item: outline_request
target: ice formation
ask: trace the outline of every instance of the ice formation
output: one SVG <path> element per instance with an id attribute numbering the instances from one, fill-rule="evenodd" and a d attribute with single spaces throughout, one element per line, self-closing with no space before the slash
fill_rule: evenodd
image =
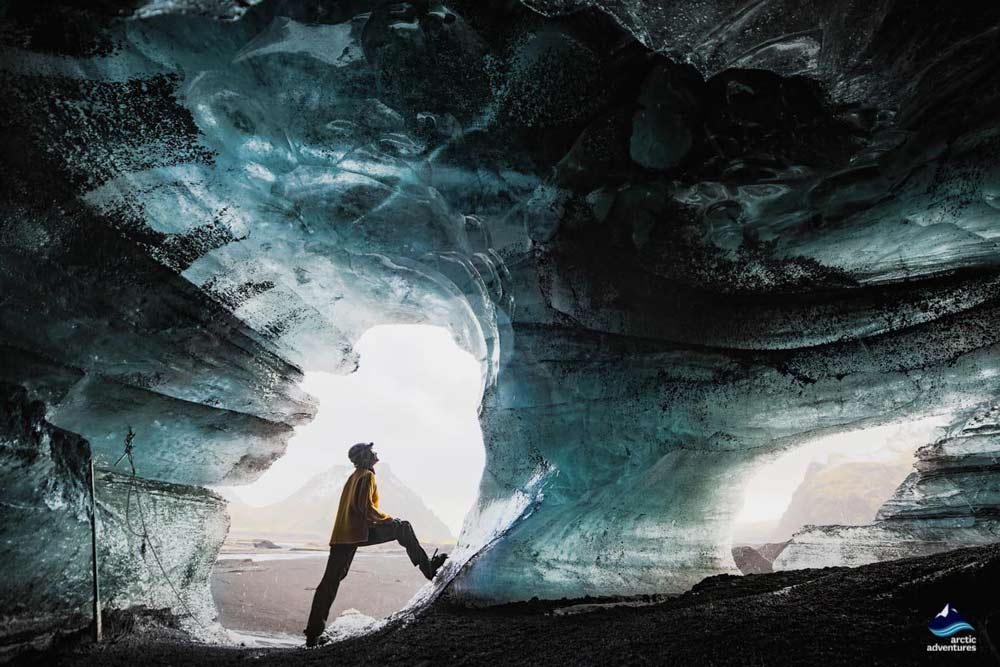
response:
<path id="1" fill-rule="evenodd" d="M 116 12 L 69 3 L 7 11 L 0 64 L 6 106 L 0 242 L 0 379 L 46 404 L 45 422 L 74 437 L 69 466 L 37 469 L 3 486 L 5 509 L 24 490 L 55 514 L 35 535 L 78 533 L 79 475 L 89 449 L 102 467 L 114 463 L 129 425 L 142 436 L 135 456 L 141 475 L 173 492 L 178 524 L 203 521 L 203 547 L 175 559 L 196 564 L 213 555 L 219 521 L 192 486 L 250 481 L 280 455 L 293 426 L 311 418 L 316 406 L 297 386 L 305 369 L 348 373 L 357 365 L 352 345 L 370 327 L 391 322 L 443 325 L 482 365 L 486 470 L 449 573 L 447 594 L 468 601 L 681 591 L 708 574 L 734 571 L 727 535 L 746 474 L 768 456 L 823 433 L 937 413 L 978 414 L 994 403 L 998 389 L 1000 176 L 997 166 L 997 8 L 965 17 L 959 8 L 905 3 L 658 3 L 635 0 L 415 3 L 156 0 Z M 995 474 L 989 433 L 965 427 L 923 452 L 916 472 L 861 541 L 889 546 L 861 560 L 906 553 L 908 535 L 953 545 L 994 539 Z M 31 545 L 9 545 L 35 528 L 27 509 L 3 523 L 10 556 L 47 596 L 60 562 L 28 570 Z M 826 563 L 859 533 L 820 529 L 781 558 Z M 117 604 L 141 603 L 143 593 L 115 586 Z M 4 457 L 31 438 L 21 433 L 4 440 Z"/>
<path id="2" fill-rule="evenodd" d="M 857 565 L 895 558 L 935 553 L 963 546 L 992 543 L 1000 540 L 1000 488 L 996 483 L 1000 465 L 1000 407 L 993 404 L 959 415 L 942 439 L 918 449 L 916 468 L 877 513 L 875 522 L 868 526 L 824 526 L 808 527 L 795 535 L 774 561 L 774 569 L 792 569 L 838 565 Z"/>
<path id="3" fill-rule="evenodd" d="M 90 615 L 92 564 L 89 481 L 89 444 L 79 436 L 51 426 L 44 418 L 45 407 L 40 401 L 30 402 L 24 389 L 0 381 L 0 403 L 3 419 L 0 423 L 0 458 L 4 495 L 0 511 L 5 538 L 0 545 L 0 554 L 10 569 L 0 585 L 0 596 L 4 601 L 3 633 L 15 635 L 70 628 Z M 207 637 L 217 630 L 213 623 L 216 613 L 207 581 L 230 524 L 222 498 L 200 487 L 181 485 L 100 469 L 95 475 L 99 549 L 98 560 L 104 609 L 141 605 L 151 609 L 176 608 L 188 629 Z"/>

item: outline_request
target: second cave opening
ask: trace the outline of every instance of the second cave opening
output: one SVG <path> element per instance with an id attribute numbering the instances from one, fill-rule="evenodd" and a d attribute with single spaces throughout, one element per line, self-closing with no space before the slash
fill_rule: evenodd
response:
<path id="1" fill-rule="evenodd" d="M 734 520 L 732 530 L 733 555 L 738 567 L 745 572 L 754 569 L 755 555 L 747 558 L 744 552 L 748 547 L 770 561 L 797 532 L 810 525 L 865 525 L 873 522 L 879 509 L 913 470 L 915 452 L 919 447 L 933 442 L 941 436 L 950 419 L 950 415 L 934 415 L 903 422 L 895 422 L 823 436 L 784 451 L 756 468 L 746 484 L 743 503 Z"/>

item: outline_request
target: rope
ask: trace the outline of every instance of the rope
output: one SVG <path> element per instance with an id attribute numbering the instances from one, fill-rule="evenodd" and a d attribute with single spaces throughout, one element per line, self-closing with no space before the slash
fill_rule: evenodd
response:
<path id="1" fill-rule="evenodd" d="M 137 486 L 137 473 L 134 461 L 133 448 L 133 441 L 135 434 L 130 427 L 125 439 L 125 450 L 116 462 L 115 467 L 123 458 L 127 457 L 131 470 L 127 495 L 125 520 L 126 528 L 133 536 L 141 538 L 140 555 L 146 562 L 146 548 L 147 544 L 164 579 L 179 602 L 188 615 L 203 629 L 207 631 L 208 629 L 192 611 L 172 581 L 161 560 L 149 533 L 142 508 L 140 492 Z M 133 528 L 130 516 L 131 501 L 133 492 L 136 496 L 136 503 L 142 531 L 137 533 Z"/>

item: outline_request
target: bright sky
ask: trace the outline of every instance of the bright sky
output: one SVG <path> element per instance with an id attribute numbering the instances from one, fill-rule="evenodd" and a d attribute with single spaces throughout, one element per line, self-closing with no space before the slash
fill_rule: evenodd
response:
<path id="1" fill-rule="evenodd" d="M 355 442 L 374 442 L 380 461 L 375 470 L 387 463 L 395 476 L 421 497 L 426 505 L 458 536 L 465 515 L 475 500 L 485 458 L 477 415 L 481 379 L 479 365 L 472 355 L 458 347 L 444 328 L 418 325 L 375 326 L 363 335 L 354 348 L 360 353 L 360 368 L 353 374 L 344 376 L 307 371 L 302 387 L 319 400 L 318 414 L 311 423 L 297 428 L 284 456 L 251 485 L 219 489 L 233 494 L 249 504 L 259 506 L 277 502 L 294 492 L 313 476 L 334 465 L 351 465 L 345 453 Z"/>
<path id="2" fill-rule="evenodd" d="M 888 461 L 902 456 L 911 457 L 916 448 L 934 441 L 936 429 L 947 424 L 951 417 L 944 415 L 822 437 L 794 449 L 758 469 L 747 486 L 742 510 L 735 519 L 736 523 L 749 523 L 779 519 L 791 501 L 793 493 L 803 479 L 810 462 L 826 463 L 833 457 L 848 461 Z"/>

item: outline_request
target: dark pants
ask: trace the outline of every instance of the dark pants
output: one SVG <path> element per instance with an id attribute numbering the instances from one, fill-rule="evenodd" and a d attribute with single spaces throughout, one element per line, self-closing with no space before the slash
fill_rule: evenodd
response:
<path id="1" fill-rule="evenodd" d="M 414 566 L 426 565 L 428 561 L 427 554 L 421 546 L 410 523 L 402 520 L 394 519 L 388 522 L 369 523 L 369 536 L 366 542 L 351 544 L 336 544 L 331 546 L 330 553 L 324 574 L 315 592 L 305 633 L 307 637 L 315 637 L 323 632 L 329 612 L 338 591 L 340 582 L 347 574 L 358 547 L 379 544 L 395 540 L 405 548 L 410 559 Z"/>

